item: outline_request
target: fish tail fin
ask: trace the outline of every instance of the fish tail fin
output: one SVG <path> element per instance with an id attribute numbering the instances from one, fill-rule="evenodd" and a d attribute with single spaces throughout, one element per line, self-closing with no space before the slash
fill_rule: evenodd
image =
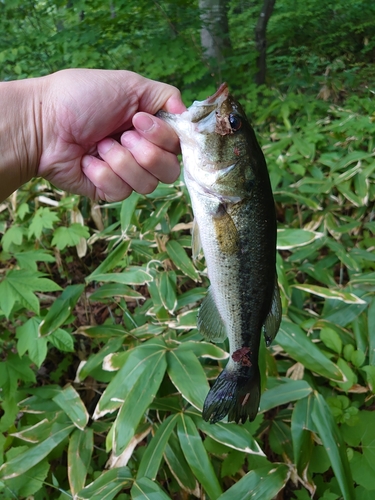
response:
<path id="1" fill-rule="evenodd" d="M 246 371 L 249 373 L 227 370 L 227 367 L 222 371 L 212 387 L 205 400 L 202 415 L 205 420 L 211 423 L 215 423 L 221 420 L 228 414 L 228 421 L 232 421 L 245 423 L 248 418 L 252 422 L 257 414 L 259 406 L 260 396 L 260 375 L 258 367 L 253 366 Z"/>

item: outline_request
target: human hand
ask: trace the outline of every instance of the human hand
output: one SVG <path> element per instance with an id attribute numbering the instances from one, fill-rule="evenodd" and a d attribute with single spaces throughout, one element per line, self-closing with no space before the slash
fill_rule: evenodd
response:
<path id="1" fill-rule="evenodd" d="M 72 69 L 61 71 L 40 79 L 42 83 L 40 99 L 42 104 L 41 119 L 42 126 L 41 155 L 36 175 L 46 178 L 57 187 L 69 192 L 85 195 L 97 200 L 101 199 L 109 202 L 123 200 L 134 190 L 145 195 L 155 189 L 159 180 L 166 183 L 172 183 L 179 175 L 179 163 L 176 156 L 179 152 L 179 141 L 173 130 L 164 122 L 152 115 L 162 108 L 173 113 L 181 113 L 186 109 L 181 100 L 179 91 L 174 87 L 144 78 L 130 71 L 106 70 Z"/>

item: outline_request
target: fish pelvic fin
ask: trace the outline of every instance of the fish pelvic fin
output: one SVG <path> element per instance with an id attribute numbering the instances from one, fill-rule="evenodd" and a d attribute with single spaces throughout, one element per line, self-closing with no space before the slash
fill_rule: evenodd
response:
<path id="1" fill-rule="evenodd" d="M 210 287 L 207 294 L 203 300 L 198 314 L 197 325 L 199 332 L 204 336 L 206 340 L 217 343 L 222 343 L 226 339 L 227 335 L 225 326 L 215 303 L 212 290 Z"/>
<path id="2" fill-rule="evenodd" d="M 265 322 L 263 326 L 263 332 L 265 340 L 267 347 L 269 347 L 276 335 L 279 329 L 282 317 L 282 308 L 281 303 L 280 292 L 278 284 L 277 276 L 276 274 L 275 279 L 274 291 L 270 310 L 266 318 Z"/>
<path id="3" fill-rule="evenodd" d="M 204 403 L 202 415 L 205 420 L 211 423 L 216 423 L 228 415 L 228 421 L 232 421 L 245 423 L 248 418 L 252 422 L 258 413 L 260 397 L 260 375 L 258 367 L 252 367 L 251 373 L 246 374 L 236 371 L 230 371 L 226 369 L 222 371 L 209 392 Z"/>

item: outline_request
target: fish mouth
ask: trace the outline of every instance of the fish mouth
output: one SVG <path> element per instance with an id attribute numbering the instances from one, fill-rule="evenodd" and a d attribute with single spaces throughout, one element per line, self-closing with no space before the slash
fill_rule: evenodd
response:
<path id="1" fill-rule="evenodd" d="M 207 101 L 201 101 L 203 102 L 207 102 L 207 104 L 212 104 L 217 103 L 218 100 L 222 101 L 223 100 L 228 97 L 229 93 L 228 85 L 224 81 L 219 87 L 217 91 L 210 97 L 205 100 Z"/>
<path id="2" fill-rule="evenodd" d="M 227 83 L 223 83 L 213 95 L 202 101 L 195 101 L 188 109 L 186 113 L 190 115 L 190 119 L 192 123 L 196 123 L 206 118 L 214 112 L 221 107 L 222 103 L 227 99 L 229 95 L 229 91 Z"/>

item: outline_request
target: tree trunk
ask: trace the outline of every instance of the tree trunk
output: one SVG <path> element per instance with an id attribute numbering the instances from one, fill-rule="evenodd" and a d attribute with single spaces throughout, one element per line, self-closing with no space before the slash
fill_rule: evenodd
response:
<path id="1" fill-rule="evenodd" d="M 263 6 L 255 29 L 255 38 L 256 50 L 258 51 L 257 64 L 257 72 L 255 76 L 255 83 L 258 85 L 264 84 L 266 77 L 266 51 L 267 47 L 266 34 L 266 30 L 268 22 L 272 14 L 275 3 L 276 0 L 264 0 Z"/>
<path id="2" fill-rule="evenodd" d="M 227 13 L 228 0 L 199 0 L 200 18 L 202 23 L 201 34 L 201 44 L 203 49 L 204 55 L 207 60 L 212 60 L 216 61 L 215 65 L 219 67 L 224 60 L 224 56 L 226 52 L 230 47 L 229 31 Z"/>

